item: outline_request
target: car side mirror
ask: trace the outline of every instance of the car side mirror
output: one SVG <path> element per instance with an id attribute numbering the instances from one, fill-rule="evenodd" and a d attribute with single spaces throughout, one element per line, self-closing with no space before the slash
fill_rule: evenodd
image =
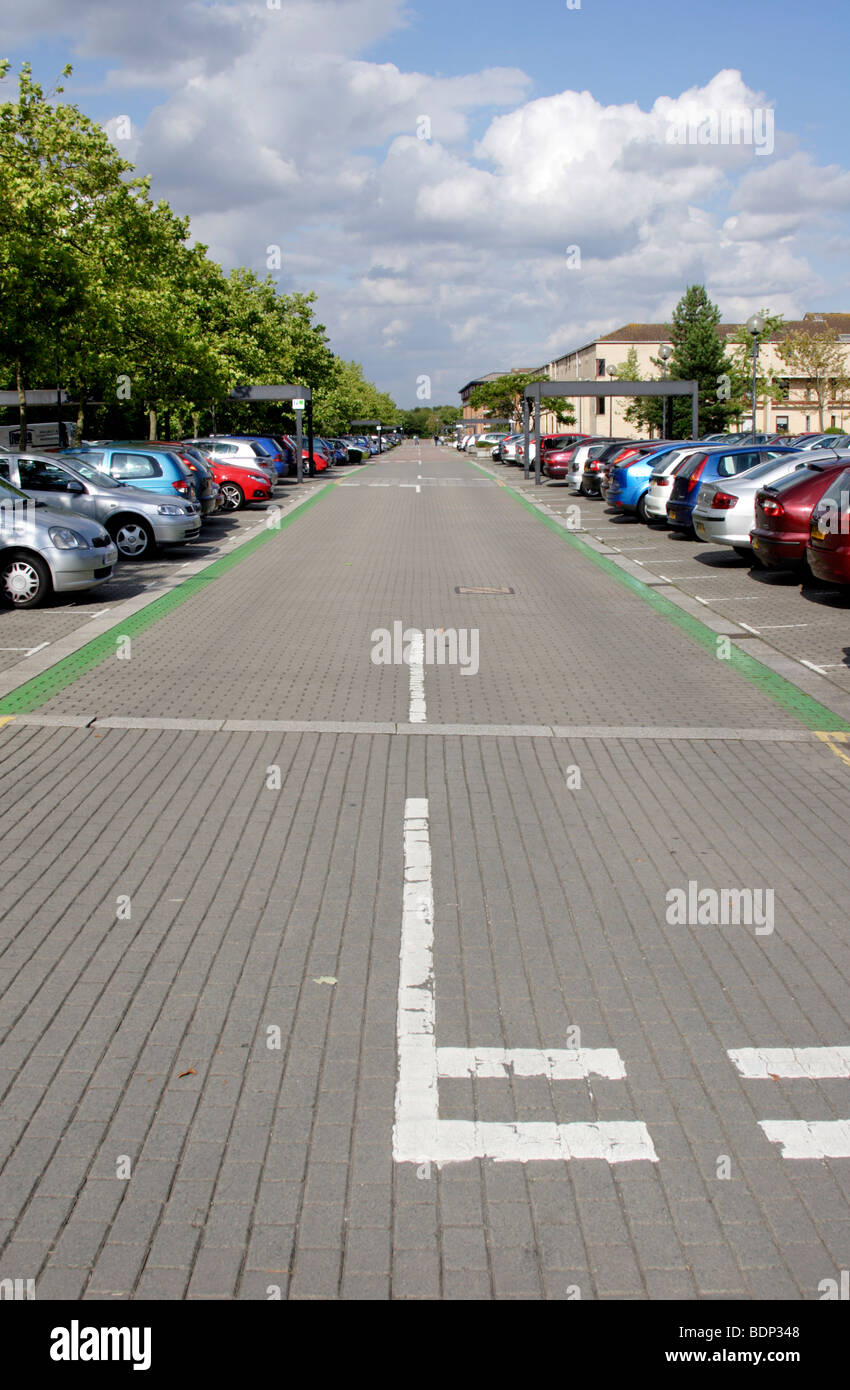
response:
<path id="1" fill-rule="evenodd" d="M 66 491 L 73 494 L 82 494 L 86 491 L 84 485 L 76 479 L 69 479 Z"/>

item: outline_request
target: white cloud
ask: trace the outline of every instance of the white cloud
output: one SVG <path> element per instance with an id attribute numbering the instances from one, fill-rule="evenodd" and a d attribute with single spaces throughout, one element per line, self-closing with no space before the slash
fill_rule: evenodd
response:
<path id="1" fill-rule="evenodd" d="M 629 319 L 664 319 L 688 282 L 704 282 L 727 318 L 765 305 L 796 314 L 826 288 L 806 257 L 840 245 L 850 198 L 850 172 L 835 165 L 820 169 L 787 132 L 775 130 L 775 154 L 760 156 L 752 145 L 671 141 L 669 133 L 712 113 L 773 112 L 771 95 L 751 90 L 736 70 L 721 71 L 702 87 L 660 94 L 647 111 L 632 102 L 604 105 L 586 90 L 532 98 L 528 76 L 510 67 L 445 79 L 367 60 L 368 46 L 407 23 L 404 0 L 282 0 L 278 11 L 261 0 L 148 0 L 142 25 L 134 9 L 108 0 L 32 0 L 13 20 L 18 38 L 67 32 L 82 54 L 114 63 L 109 88 L 153 83 L 160 92 L 145 124 L 134 128 L 139 168 L 152 174 L 154 191 L 192 218 L 193 231 L 224 264 L 245 263 L 263 274 L 268 244 L 283 246 L 282 288 L 315 288 L 336 350 L 364 361 L 371 376 L 411 405 L 420 373 L 431 375 L 436 399 L 454 399 L 457 387 L 478 371 L 544 359 Z M 581 269 L 569 268 L 567 246 L 580 247 Z M 483 116 L 487 126 L 473 145 L 469 125 Z"/>

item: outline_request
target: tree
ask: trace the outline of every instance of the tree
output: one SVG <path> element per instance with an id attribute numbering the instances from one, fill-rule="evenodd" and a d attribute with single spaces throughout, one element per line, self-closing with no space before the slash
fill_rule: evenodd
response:
<path id="1" fill-rule="evenodd" d="M 836 330 L 825 325 L 819 329 L 785 330 L 776 346 L 777 354 L 793 375 L 804 379 L 807 391 L 814 390 L 818 406 L 820 431 L 824 430 L 824 412 L 828 399 L 850 387 L 850 380 L 846 371 L 844 351 Z"/>
<path id="2" fill-rule="evenodd" d="M 73 338 L 98 269 L 93 252 L 99 228 L 116 201 L 133 194 L 124 177 L 132 167 L 117 154 L 104 131 L 75 107 L 64 103 L 51 104 L 32 77 L 30 64 L 24 64 L 19 73 L 17 99 L 0 103 L 0 356 L 12 365 L 20 403 L 22 431 L 26 429 L 26 388 L 40 376 L 55 382 L 61 342 Z M 5 81 L 11 64 L 0 60 L 0 83 Z"/>
<path id="3" fill-rule="evenodd" d="M 717 330 L 720 319 L 719 309 L 710 300 L 703 285 L 691 285 L 687 289 L 674 311 L 670 337 L 674 350 L 669 366 L 669 377 L 679 380 L 696 380 L 699 388 L 699 435 L 720 431 L 725 428 L 733 411 L 729 403 L 717 396 L 722 379 L 730 374 L 730 363 Z M 692 431 L 690 399 L 673 397 L 673 437 L 690 439 Z"/>
<path id="4" fill-rule="evenodd" d="M 527 386 L 544 379 L 533 373 L 508 373 L 490 381 L 480 383 L 472 389 L 469 399 L 469 406 L 500 418 L 517 421 L 521 418 L 523 394 Z M 553 411 L 560 423 L 573 423 L 575 419 L 572 409 L 561 397 L 541 397 L 541 409 Z"/>

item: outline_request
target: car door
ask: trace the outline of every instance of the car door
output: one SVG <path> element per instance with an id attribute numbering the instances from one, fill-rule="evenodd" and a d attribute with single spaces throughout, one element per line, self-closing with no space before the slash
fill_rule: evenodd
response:
<path id="1" fill-rule="evenodd" d="M 16 462 L 15 468 L 18 486 L 36 500 L 41 501 L 55 510 L 61 510 L 95 519 L 95 509 L 93 499 L 85 485 L 77 479 L 60 463 L 44 460 L 20 458 Z"/>

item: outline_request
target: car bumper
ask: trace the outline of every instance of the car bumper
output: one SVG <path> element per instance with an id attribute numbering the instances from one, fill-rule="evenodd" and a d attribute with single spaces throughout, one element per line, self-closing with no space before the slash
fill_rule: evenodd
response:
<path id="1" fill-rule="evenodd" d="M 791 538 L 784 540 L 753 531 L 750 538 L 750 543 L 759 560 L 768 568 L 787 569 L 802 565 L 806 558 L 807 538 Z"/>
<path id="2" fill-rule="evenodd" d="M 80 552 L 54 552 L 50 555 L 49 560 L 54 591 L 60 593 L 92 588 L 106 581 L 112 574 L 118 558 L 117 548 L 113 545 L 96 551 Z"/>
<path id="3" fill-rule="evenodd" d="M 667 521 L 673 528 L 691 529 L 693 525 L 693 509 L 686 504 L 679 502 L 668 502 L 666 510 Z"/>
<path id="4" fill-rule="evenodd" d="M 716 544 L 743 547 L 750 547 L 750 529 L 752 518 L 746 524 L 739 518 L 733 521 L 729 514 L 716 515 L 701 513 L 696 509 L 693 516 L 693 525 L 700 539 Z"/>
<path id="5" fill-rule="evenodd" d="M 815 577 L 824 581 L 841 585 L 850 585 L 850 551 L 846 548 L 835 550 L 811 545 L 807 546 L 806 555 L 810 569 Z"/>
<path id="6" fill-rule="evenodd" d="M 194 540 L 200 536 L 201 524 L 201 514 L 196 514 L 192 516 L 174 517 L 158 516 L 152 520 L 153 528 L 157 544 L 163 546 L 184 544 Z"/>

